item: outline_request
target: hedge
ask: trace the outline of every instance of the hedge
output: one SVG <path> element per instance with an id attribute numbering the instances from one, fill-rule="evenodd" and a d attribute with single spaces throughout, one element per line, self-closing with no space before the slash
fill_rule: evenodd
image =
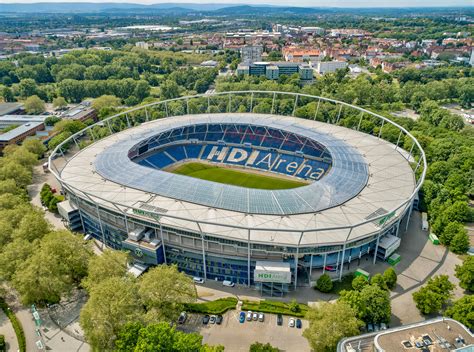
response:
<path id="1" fill-rule="evenodd" d="M 204 303 L 191 303 L 185 304 L 186 311 L 191 312 L 205 314 L 222 314 L 228 311 L 228 310 L 235 309 L 237 304 L 237 298 L 233 297 L 228 297 L 224 298 L 218 299 L 217 300 Z"/>
<path id="2" fill-rule="evenodd" d="M 1 299 L 0 297 L 0 306 L 1 308 L 10 320 L 16 335 L 19 346 L 19 351 L 22 352 L 26 352 L 26 341 L 24 333 L 23 328 L 20 322 L 17 318 L 15 314 L 10 310 L 7 304 L 2 297 Z"/>
<path id="3" fill-rule="evenodd" d="M 247 310 L 267 313 L 288 315 L 298 317 L 304 317 L 308 310 L 308 306 L 305 304 L 298 304 L 299 311 L 295 312 L 290 309 L 291 303 L 279 302 L 280 301 L 263 300 L 259 302 L 243 300 L 242 310 Z"/>

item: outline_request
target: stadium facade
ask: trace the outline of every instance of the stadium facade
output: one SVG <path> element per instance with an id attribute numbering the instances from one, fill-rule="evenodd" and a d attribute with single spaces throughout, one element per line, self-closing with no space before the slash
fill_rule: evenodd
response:
<path id="1" fill-rule="evenodd" d="M 367 254 L 374 263 L 377 259 L 386 260 L 400 244 L 400 224 L 409 217 L 426 169 L 424 153 L 417 141 L 404 129 L 385 118 L 355 106 L 324 98 L 290 93 L 254 92 L 221 92 L 215 95 L 187 97 L 155 103 L 115 115 L 76 134 L 57 148 L 50 157 L 50 170 L 55 174 L 67 196 L 67 201 L 60 206 L 60 212 L 69 222 L 72 229 L 81 230 L 112 248 L 129 250 L 136 261 L 145 265 L 175 264 L 185 273 L 211 280 L 229 280 L 242 285 L 256 285 L 264 294 L 281 295 L 299 285 L 307 285 L 312 281 L 313 269 L 334 270 L 336 277 L 342 277 L 345 263 L 360 259 Z M 196 161 L 297 180 L 306 183 L 303 187 L 273 190 L 246 188 L 170 173 L 169 168 L 190 161 Z M 298 119 L 298 105 L 313 100 L 315 109 L 314 118 Z M 294 108 L 288 115 L 276 114 L 278 99 L 294 99 Z M 384 124 L 390 124 L 399 131 L 397 143 L 382 140 Z M 378 122 L 378 134 L 367 134 L 358 130 L 365 119 Z M 258 101 L 257 97 L 271 101 L 270 113 L 255 113 L 252 107 Z M 359 122 L 351 128 L 338 126 L 343 117 L 356 111 Z M 323 123 L 317 114 L 323 112 L 323 104 L 334 109 L 335 115 Z M 248 112 L 234 112 L 232 101 L 248 104 Z M 205 111 L 193 112 L 193 100 L 205 103 Z M 80 149 L 80 142 L 90 137 L 92 141 L 87 147 Z M 403 150 L 400 145 L 411 141 L 411 150 Z M 99 139 L 99 129 L 108 131 L 108 136 Z M 178 104 L 182 107 L 177 114 L 170 110 Z"/>

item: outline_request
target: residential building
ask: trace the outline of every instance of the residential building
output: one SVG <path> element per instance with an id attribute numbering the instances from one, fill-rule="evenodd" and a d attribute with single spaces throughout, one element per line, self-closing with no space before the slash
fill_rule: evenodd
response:
<path id="1" fill-rule="evenodd" d="M 282 51 L 285 61 L 294 62 L 298 62 L 311 61 L 313 62 L 321 60 L 324 55 L 319 49 L 304 48 L 294 47 L 283 47 Z"/>

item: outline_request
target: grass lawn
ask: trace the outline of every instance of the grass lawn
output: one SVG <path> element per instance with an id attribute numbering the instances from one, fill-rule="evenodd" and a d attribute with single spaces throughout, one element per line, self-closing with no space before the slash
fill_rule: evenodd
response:
<path id="1" fill-rule="evenodd" d="M 287 315 L 291 316 L 300 317 L 304 317 L 308 310 L 308 305 L 299 303 L 296 311 L 289 309 L 291 308 L 289 303 L 282 302 L 269 300 L 263 300 L 259 302 L 254 301 L 250 301 L 244 300 L 242 306 L 242 310 L 249 310 L 255 312 L 262 312 L 266 313 Z"/>
<path id="2" fill-rule="evenodd" d="M 170 172 L 183 175 L 220 183 L 232 185 L 249 188 L 274 190 L 279 189 L 286 189 L 299 187 L 307 185 L 306 183 L 271 176 L 267 176 L 248 172 L 195 162 L 183 164 Z"/>
<path id="3" fill-rule="evenodd" d="M 235 309 L 237 302 L 237 298 L 233 297 L 226 297 L 228 298 L 223 298 L 213 301 L 202 303 L 189 303 L 185 305 L 186 311 L 195 313 L 208 314 L 222 314 L 231 309 Z"/>

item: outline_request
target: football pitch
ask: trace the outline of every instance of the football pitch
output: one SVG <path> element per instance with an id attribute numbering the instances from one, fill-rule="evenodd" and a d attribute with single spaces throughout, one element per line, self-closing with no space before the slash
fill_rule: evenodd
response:
<path id="1" fill-rule="evenodd" d="M 170 171 L 170 172 L 215 182 L 249 188 L 273 190 L 280 189 L 286 189 L 295 188 L 307 185 L 307 183 L 253 173 L 196 162 L 181 165 Z"/>

